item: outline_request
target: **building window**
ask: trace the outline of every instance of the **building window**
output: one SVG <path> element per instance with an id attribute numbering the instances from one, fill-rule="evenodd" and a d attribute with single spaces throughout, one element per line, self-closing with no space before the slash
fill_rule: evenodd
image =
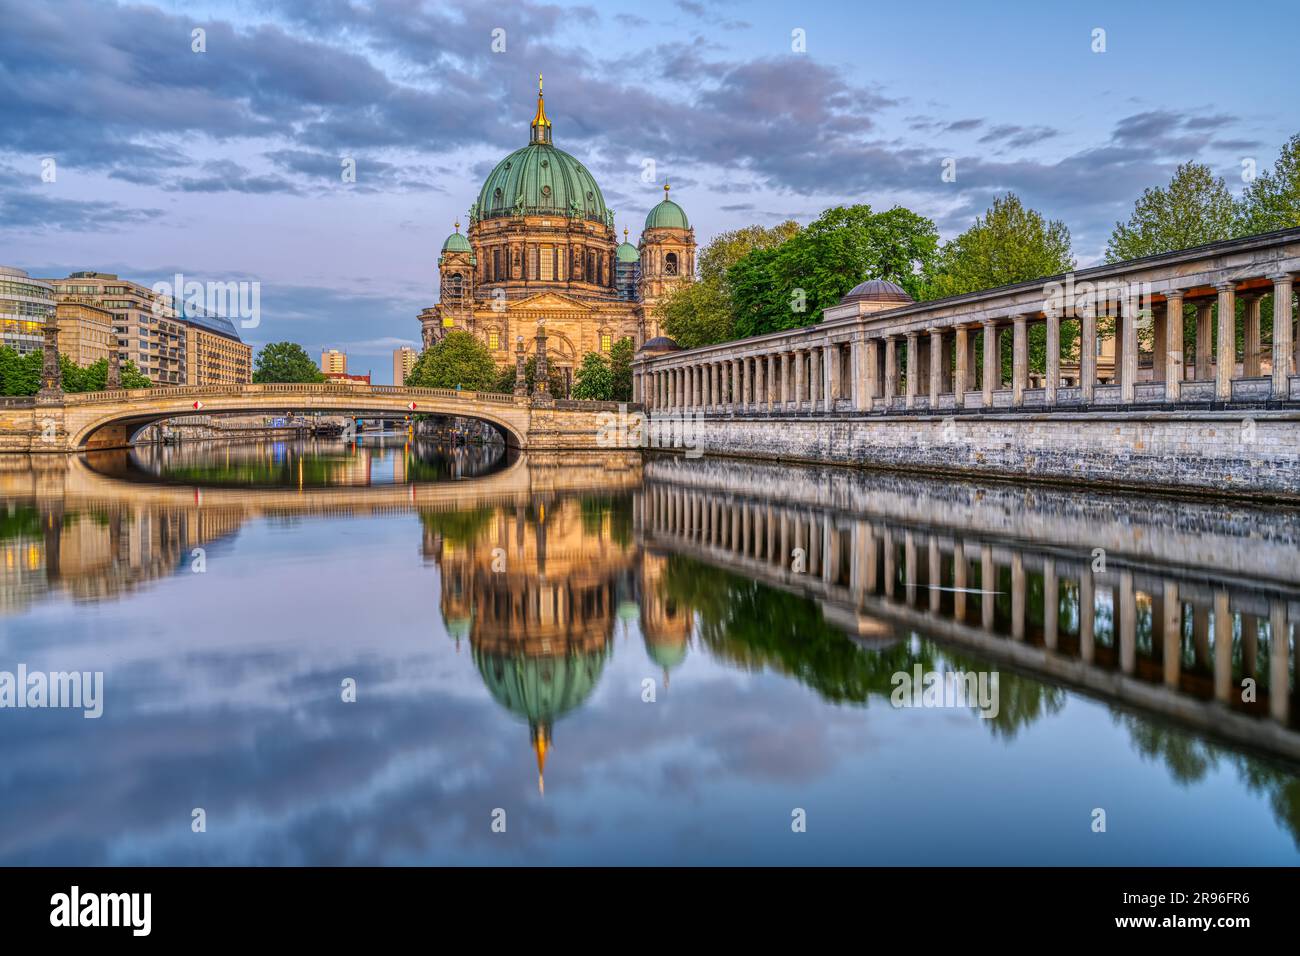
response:
<path id="1" fill-rule="evenodd" d="M 527 278 L 536 278 L 539 274 L 539 251 L 537 246 L 530 246 L 528 250 L 528 269 Z"/>
<path id="2" fill-rule="evenodd" d="M 499 350 L 500 344 L 499 333 L 495 329 L 488 332 L 488 346 L 491 351 Z"/>
<path id="3" fill-rule="evenodd" d="M 675 276 L 678 274 L 678 261 L 676 253 L 670 252 L 665 256 L 664 271 L 666 275 Z"/>
<path id="4" fill-rule="evenodd" d="M 609 333 L 602 333 L 600 337 L 600 347 L 602 352 L 610 352 L 612 348 L 612 335 Z"/>
<path id="5" fill-rule="evenodd" d="M 542 247 L 540 257 L 540 268 L 538 274 L 539 278 L 544 281 L 550 281 L 554 279 L 554 255 L 552 247 Z"/>

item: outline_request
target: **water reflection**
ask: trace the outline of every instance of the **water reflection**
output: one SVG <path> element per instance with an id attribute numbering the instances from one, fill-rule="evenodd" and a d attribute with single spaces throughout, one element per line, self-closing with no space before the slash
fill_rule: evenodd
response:
<path id="1" fill-rule="evenodd" d="M 480 842 L 478 814 L 514 800 L 525 747 L 546 801 L 522 804 L 529 848 L 550 860 L 619 859 L 636 838 L 593 819 L 649 813 L 673 838 L 638 851 L 663 861 L 789 859 L 792 851 L 736 822 L 769 797 L 775 806 L 823 780 L 827 808 L 871 785 L 862 773 L 890 780 L 903 833 L 936 825 L 919 805 L 964 827 L 947 837 L 951 863 L 981 849 L 989 819 L 978 794 L 998 795 L 1059 863 L 1099 854 L 1036 816 L 1064 799 L 1047 765 L 1079 791 L 1104 778 L 1121 794 L 1139 777 L 1147 788 L 1199 786 L 1194 798 L 1162 820 L 1161 799 L 1131 807 L 1158 862 L 1177 861 L 1190 827 L 1227 813 L 1245 820 L 1258 799 L 1286 841 L 1252 830 L 1248 859 L 1294 860 L 1300 833 L 1300 731 L 1296 721 L 1294 625 L 1300 608 L 1300 517 L 1287 510 L 912 479 L 844 471 L 631 456 L 528 456 L 507 461 L 473 449 L 439 474 L 475 479 L 415 481 L 408 460 L 439 455 L 404 447 L 373 449 L 368 475 L 331 469 L 340 448 L 165 448 L 85 459 L 0 459 L 0 647 L 5 662 L 35 658 L 74 668 L 102 653 L 111 694 L 102 731 L 28 714 L 0 725 L 14 759 L 0 831 L 0 860 L 19 862 L 189 862 L 196 851 L 162 821 L 211 797 L 177 784 L 195 774 L 254 820 L 236 840 L 215 838 L 207 862 L 372 862 L 518 860 L 526 848 Z M 888 707 L 893 675 L 917 666 L 1000 671 L 1001 707 L 992 721 L 963 710 L 936 725 Z M 851 815 L 811 861 L 889 860 L 906 842 L 876 820 Z M 955 742 L 981 756 L 985 774 L 938 801 L 921 781 Z M 51 776 L 44 746 L 53 742 L 120 786 L 92 813 L 79 795 L 87 770 Z M 1164 784 L 1145 777 L 1114 750 L 1088 757 L 1089 743 L 1119 732 L 1131 753 L 1161 768 Z M 659 760 L 658 810 L 648 809 L 629 756 Z M 341 675 L 364 688 L 355 721 L 333 708 Z M 700 820 L 700 794 L 723 787 L 730 816 Z M 375 459 L 403 454 L 406 479 L 375 479 Z M 352 837 L 322 837 L 316 829 L 346 811 Z M 202 579 L 191 573 L 194 548 L 218 556 Z M 294 784 L 276 775 L 266 747 L 296 767 Z M 1102 703 L 1113 730 L 1089 722 L 1086 701 Z M 891 740 L 908 741 L 910 756 L 890 756 Z M 64 806 L 64 824 L 52 823 L 44 806 Z M 293 461 L 321 480 L 295 480 Z M 162 724 L 182 729 L 162 744 Z"/>

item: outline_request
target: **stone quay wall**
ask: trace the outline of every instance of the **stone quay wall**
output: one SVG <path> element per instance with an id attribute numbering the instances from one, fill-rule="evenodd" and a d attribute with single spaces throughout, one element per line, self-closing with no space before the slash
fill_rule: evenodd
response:
<path id="1" fill-rule="evenodd" d="M 1300 500 L 1300 411 L 1261 409 L 1167 412 L 1012 413 L 951 416 L 768 416 L 700 417 L 678 430 L 672 444 L 692 454 L 865 466 L 900 470 L 1106 486 L 1117 488 Z"/>

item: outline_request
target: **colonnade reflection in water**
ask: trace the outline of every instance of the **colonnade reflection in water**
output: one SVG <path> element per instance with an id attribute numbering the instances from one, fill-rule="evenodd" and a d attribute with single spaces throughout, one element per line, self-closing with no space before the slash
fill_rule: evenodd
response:
<path id="1" fill-rule="evenodd" d="M 890 699 L 893 675 L 916 665 L 1000 671 L 1002 701 L 989 732 L 1008 736 L 1058 710 L 1070 691 L 1107 703 L 1141 752 L 1160 758 L 1182 780 L 1221 760 L 1237 765 L 1247 785 L 1267 792 L 1280 819 L 1300 840 L 1300 728 L 1297 721 L 1295 624 L 1300 618 L 1300 517 L 1293 510 L 1132 497 L 1006 484 L 941 481 L 869 472 L 631 455 L 533 456 L 486 464 L 482 477 L 465 481 L 300 487 L 289 470 L 264 489 L 140 482 L 140 459 L 36 461 L 0 470 L 0 615 L 11 615 L 60 592 L 78 600 L 109 600 L 186 569 L 191 549 L 231 538 L 249 521 L 300 516 L 419 515 L 422 558 L 438 568 L 438 608 L 448 638 L 469 653 L 488 694 L 527 726 L 540 785 L 558 722 L 580 711 L 600 682 L 622 634 L 638 631 L 664 685 L 692 652 L 744 669 L 774 672 L 805 684 L 828 702 L 851 705 Z M 159 468 L 208 468 L 211 461 L 163 452 Z"/>

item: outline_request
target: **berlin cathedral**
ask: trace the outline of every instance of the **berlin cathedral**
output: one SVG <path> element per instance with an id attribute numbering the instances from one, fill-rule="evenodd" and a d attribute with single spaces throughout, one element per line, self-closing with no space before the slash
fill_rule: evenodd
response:
<path id="1" fill-rule="evenodd" d="M 500 369 L 514 366 L 516 343 L 522 338 L 526 354 L 533 353 L 538 326 L 545 325 L 549 365 L 564 379 L 566 391 L 586 352 L 608 353 L 616 341 L 630 336 L 637 347 L 662 334 L 656 304 L 674 283 L 694 274 L 696 242 L 684 210 L 667 196 L 649 212 L 638 245 L 617 241 L 614 211 L 608 208 L 593 176 L 577 159 L 552 145 L 552 123 L 547 117 L 540 79 L 529 144 L 509 154 L 491 171 L 469 213 L 468 235 L 460 234 L 460 222 L 443 244 L 438 261 L 440 288 L 438 303 L 420 312 L 423 348 L 429 348 L 451 329 L 467 330 L 487 345 Z"/>

